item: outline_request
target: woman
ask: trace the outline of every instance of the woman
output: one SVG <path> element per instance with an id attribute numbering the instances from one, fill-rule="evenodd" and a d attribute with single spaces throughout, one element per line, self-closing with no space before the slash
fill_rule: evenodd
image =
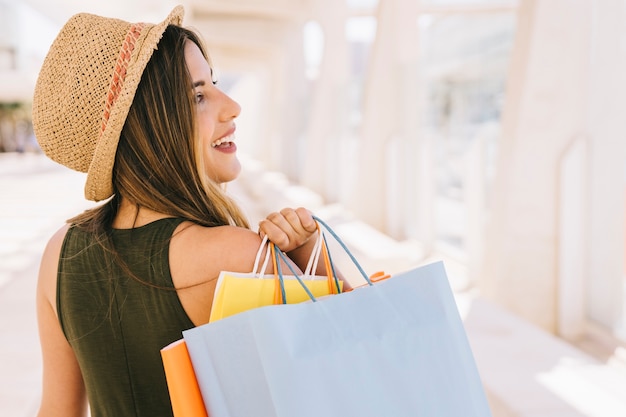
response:
<path id="1" fill-rule="evenodd" d="M 75 15 L 66 23 L 49 51 L 38 78 L 33 106 L 33 121 L 37 137 L 44 152 L 55 161 L 87 174 L 85 192 L 87 199 L 107 202 L 74 218 L 51 238 L 43 255 L 37 293 L 38 316 L 44 364 L 43 393 L 39 416 L 85 416 L 88 403 L 92 416 L 172 416 L 159 349 L 180 338 L 182 330 L 208 322 L 217 277 L 222 270 L 250 272 L 263 235 L 267 235 L 302 270 L 310 254 L 314 239 L 308 239 L 317 227 L 310 213 L 304 209 L 285 209 L 261 221 L 258 234 L 250 230 L 242 213 L 223 191 L 222 185 L 236 178 L 241 168 L 236 155 L 234 119 L 240 114 L 240 106 L 216 87 L 211 64 L 196 34 L 181 27 L 183 11 L 179 5 L 160 25 L 137 24 L 86 14 Z"/>

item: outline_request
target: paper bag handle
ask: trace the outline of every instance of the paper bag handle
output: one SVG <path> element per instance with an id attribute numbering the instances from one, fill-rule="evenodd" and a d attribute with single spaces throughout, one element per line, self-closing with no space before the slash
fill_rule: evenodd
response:
<path id="1" fill-rule="evenodd" d="M 269 261 L 270 257 L 270 251 L 268 250 L 265 257 L 264 262 L 260 270 L 258 269 L 262 252 L 264 247 L 268 241 L 268 237 L 266 234 L 263 238 L 259 248 L 256 255 L 254 264 L 252 272 L 253 276 L 257 276 L 258 273 L 262 277 Z"/>
<path id="2" fill-rule="evenodd" d="M 269 247 L 267 253 L 271 252 L 273 262 L 275 281 L 276 281 L 274 299 L 274 304 L 286 304 L 287 300 L 284 285 L 284 279 L 279 257 L 286 264 L 294 276 L 310 298 L 315 301 L 315 298 L 296 271 L 292 267 L 291 262 L 287 257 L 273 242 L 269 242 Z M 318 240 L 312 254 L 306 269 L 308 270 L 311 266 L 316 269 L 319 256 L 322 252 L 326 269 L 329 294 L 336 294 L 341 293 L 341 287 L 331 260 L 326 240 L 324 235 L 318 224 Z"/>
<path id="3" fill-rule="evenodd" d="M 257 252 L 253 266 L 252 275 L 262 280 L 271 257 L 274 268 L 272 268 L 275 281 L 274 304 L 285 304 L 287 303 L 282 274 L 277 271 L 281 264 L 275 252 L 282 252 L 272 243 L 270 243 L 267 235 L 264 236 Z M 317 229 L 317 240 L 309 258 L 304 274 L 305 276 L 314 275 L 321 253 L 324 260 L 327 272 L 327 281 L 329 294 L 336 294 L 341 292 L 341 288 L 331 261 L 327 245 L 325 236 L 318 223 L 316 223 Z M 265 258 L 260 270 L 259 267 L 262 253 L 265 247 L 267 247 Z M 291 269 L 297 279 L 302 279 Z"/>
<path id="4" fill-rule="evenodd" d="M 304 283 L 288 261 L 287 256 L 270 242 L 270 244 L 274 257 L 282 293 L 283 295 L 283 303 L 286 303 L 284 289 L 282 269 L 280 265 L 279 257 L 280 257 L 303 288 L 309 297 L 314 302 L 318 300 L 315 297 Z M 359 271 L 369 287 L 373 285 L 373 282 L 361 266 L 357 260 L 345 244 L 333 230 L 323 221 L 316 216 L 312 217 L 327 230 L 340 245 L 350 258 Z M 326 252 L 325 256 L 328 260 L 328 264 L 326 265 L 327 273 L 332 274 L 335 280 L 337 280 L 336 275 L 330 254 L 328 250 L 327 242 L 323 239 L 323 245 L 322 250 Z M 339 285 L 337 281 L 337 289 Z"/>
<path id="5" fill-rule="evenodd" d="M 315 275 L 314 271 L 316 270 L 319 260 L 321 254 L 328 272 L 328 279 L 329 293 L 335 293 L 340 292 L 339 283 L 334 270 L 326 242 L 324 233 L 317 223 L 317 240 L 309 258 L 304 272 L 304 276 Z M 268 243 L 268 238 L 266 234 L 263 238 L 256 255 L 252 271 L 252 275 L 259 278 L 263 278 L 271 256 L 271 251 L 269 245 L 268 247 L 263 264 L 259 270 L 262 252 Z M 272 258 L 274 265 L 273 272 L 275 276 L 277 275 L 276 262 L 276 258 Z"/>
<path id="6" fill-rule="evenodd" d="M 317 216 L 313 215 L 313 218 L 327 230 L 340 245 L 343 249 L 348 255 L 368 285 L 373 285 L 371 280 L 360 264 L 355 257 L 348 248 L 347 246 L 339 237 L 330 227 L 330 226 L 323 221 Z M 332 266 L 332 259 L 330 259 L 330 253 L 328 253 L 329 258 Z"/>
<path id="7" fill-rule="evenodd" d="M 280 265 L 279 257 L 280 257 L 303 288 L 312 301 L 316 301 L 315 297 L 297 273 L 296 273 L 287 257 L 282 251 L 275 247 L 274 243 L 270 242 L 270 245 L 276 261 L 277 272 L 279 279 L 279 284 L 281 289 L 282 295 L 282 303 L 285 304 L 287 303 L 286 296 L 284 289 L 284 282 L 281 264 Z"/>

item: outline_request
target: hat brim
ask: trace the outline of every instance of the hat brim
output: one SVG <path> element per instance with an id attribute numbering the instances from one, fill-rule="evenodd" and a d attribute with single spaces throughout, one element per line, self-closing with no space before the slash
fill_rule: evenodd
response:
<path id="1" fill-rule="evenodd" d="M 181 25 L 185 9 L 181 6 L 176 6 L 162 22 L 152 26 L 146 25 L 138 39 L 128 66 L 125 79 L 115 104 L 111 109 L 108 121 L 96 146 L 95 151 L 88 170 L 85 188 L 85 196 L 88 200 L 99 201 L 110 198 L 113 194 L 112 174 L 116 152 L 122 130 L 144 70 L 168 25 Z"/>

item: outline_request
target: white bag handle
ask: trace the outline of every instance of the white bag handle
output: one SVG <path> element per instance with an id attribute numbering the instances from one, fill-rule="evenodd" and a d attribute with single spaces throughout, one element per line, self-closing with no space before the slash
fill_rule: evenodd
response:
<path id="1" fill-rule="evenodd" d="M 252 273 L 255 277 L 259 273 L 259 278 L 263 278 L 265 272 L 270 258 L 270 252 L 268 244 L 268 238 L 266 234 L 263 238 L 259 248 L 256 255 Z M 263 249 L 267 246 L 266 256 L 260 271 L 258 269 L 259 264 L 261 255 L 263 251 Z"/>
<path id="2" fill-rule="evenodd" d="M 270 259 L 270 252 L 267 234 L 263 238 L 256 255 L 253 267 L 252 274 L 259 278 L 263 278 Z M 324 238 L 322 230 L 318 229 L 317 239 L 314 247 L 312 251 L 305 270 L 302 276 L 313 276 L 315 274 L 324 242 Z M 265 258 L 261 269 L 259 270 L 260 259 L 263 251 L 267 247 Z"/>
<path id="3" fill-rule="evenodd" d="M 302 276 L 311 276 L 315 275 L 315 270 L 316 272 L 320 255 L 322 252 L 322 246 L 324 242 L 324 236 L 319 228 L 318 231 L 316 243 L 312 251 L 308 262 L 305 270 Z"/>

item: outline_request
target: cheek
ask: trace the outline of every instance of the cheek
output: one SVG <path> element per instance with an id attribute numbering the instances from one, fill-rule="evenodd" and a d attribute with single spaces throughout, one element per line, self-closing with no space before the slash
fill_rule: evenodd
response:
<path id="1" fill-rule="evenodd" d="M 210 141 L 213 136 L 215 131 L 216 121 L 216 115 L 212 114 L 209 110 L 205 105 L 200 104 L 197 108 L 196 114 L 196 118 L 195 122 L 197 127 L 199 137 L 203 140 Z"/>
<path id="2" fill-rule="evenodd" d="M 198 135 L 202 143 L 203 147 L 210 146 L 211 145 L 214 131 L 214 125 L 205 121 L 198 120 Z"/>

